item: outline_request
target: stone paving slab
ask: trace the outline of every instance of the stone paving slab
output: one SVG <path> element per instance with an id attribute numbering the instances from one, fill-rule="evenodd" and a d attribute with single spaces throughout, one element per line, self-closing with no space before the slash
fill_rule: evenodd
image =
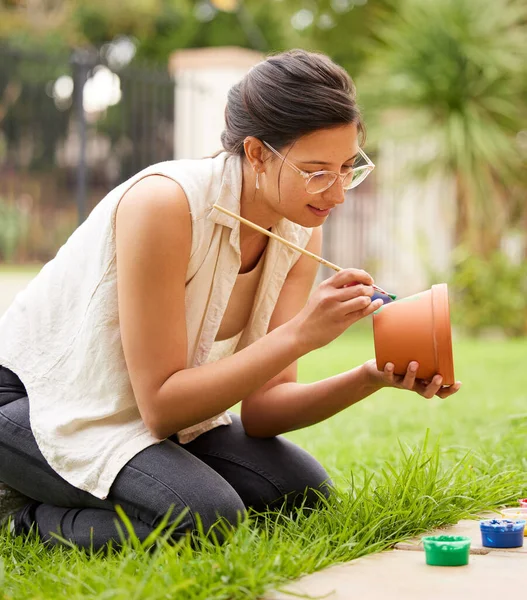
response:
<path id="1" fill-rule="evenodd" d="M 424 553 L 393 550 L 358 559 L 349 563 L 331 567 L 325 570 L 305 577 L 276 591 L 263 595 L 262 600 L 294 600 L 298 598 L 326 598 L 330 600 L 350 600 L 354 599 L 371 600 L 494 600 L 498 599 L 511 600 L 524 596 L 527 579 L 527 559 L 525 555 L 506 552 L 493 552 L 487 555 L 471 555 L 467 567 L 436 567 L 426 565 Z"/>
<path id="2" fill-rule="evenodd" d="M 471 543 L 470 554 L 483 554 L 496 553 L 498 549 L 483 547 L 479 524 L 479 519 L 477 520 L 462 520 L 455 525 L 444 529 L 437 529 L 425 535 L 457 535 L 466 536 L 471 538 Z M 424 551 L 423 545 L 421 541 L 422 535 L 417 538 L 396 544 L 395 548 L 399 550 L 411 550 Z M 527 554 L 527 542 L 522 548 L 499 549 L 500 552 Z M 480 517 L 485 519 L 498 518 L 503 518 L 502 514 L 494 514 L 488 513 Z M 527 582 L 527 572 L 526 573 L 526 584 Z M 525 567 L 527 569 L 527 561 Z"/>
<path id="3" fill-rule="evenodd" d="M 327 598 L 331 600 L 350 600 L 356 598 L 367 600 L 467 600 L 474 598 L 481 600 L 494 600 L 498 597 L 508 600 L 524 595 L 527 582 L 527 547 L 512 549 L 494 549 L 482 547 L 478 520 L 463 520 L 451 527 L 436 530 L 425 535 L 464 535 L 471 538 L 471 553 L 468 565 L 460 567 L 439 567 L 427 565 L 421 540 L 422 536 L 396 545 L 395 549 L 341 564 L 301 578 L 263 596 L 261 600 L 292 600 L 296 598 Z M 483 513 L 481 519 L 501 518 L 500 513 Z"/>

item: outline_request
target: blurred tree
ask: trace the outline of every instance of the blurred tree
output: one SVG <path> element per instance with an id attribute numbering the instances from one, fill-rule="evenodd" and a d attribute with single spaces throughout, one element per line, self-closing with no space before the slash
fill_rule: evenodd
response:
<path id="1" fill-rule="evenodd" d="M 497 247 L 508 226 L 520 220 L 526 209 L 525 155 L 521 152 L 519 131 L 524 127 L 527 114 L 527 5 L 521 0 L 400 0 L 396 15 L 393 11 L 378 20 L 377 41 L 367 45 L 370 58 L 359 85 L 368 115 L 376 114 L 377 136 L 389 136 L 403 142 L 429 140 L 436 150 L 433 158 L 423 159 L 420 165 L 422 174 L 440 171 L 455 180 L 457 207 L 457 241 L 467 243 L 471 249 L 488 254 Z"/>
<path id="2" fill-rule="evenodd" d="M 33 45 L 64 49 L 87 45 L 98 48 L 120 36 L 127 36 L 137 43 L 137 58 L 166 64 L 171 52 L 179 48 L 236 45 L 266 51 L 278 51 L 297 46 L 325 52 L 342 65 L 355 77 L 359 72 L 368 52 L 364 43 L 374 32 L 379 11 L 394 10 L 391 0 L 278 0 L 121 0 L 118 4 L 102 0 L 0 0 L 0 37 L 27 47 Z"/>
<path id="3" fill-rule="evenodd" d="M 81 0 L 38 0 L 10 1 L 2 0 L 0 4 L 0 38 L 25 47 L 38 46 L 54 47 L 62 49 L 89 44 L 96 46 L 108 41 L 119 35 L 145 36 L 149 33 L 153 34 L 155 18 L 162 10 L 163 0 L 124 0 L 118 3 L 113 3 L 102 0 L 92 0 L 88 3 Z M 185 7 L 191 0 L 178 0 L 176 5 Z"/>
<path id="4" fill-rule="evenodd" d="M 300 30 L 302 46 L 327 53 L 334 60 L 345 68 L 354 79 L 359 75 L 368 56 L 369 50 L 367 44 L 376 34 L 377 21 L 380 14 L 387 16 L 396 12 L 396 3 L 392 0 L 306 0 L 297 6 L 292 16 L 292 22 Z"/>
<path id="5" fill-rule="evenodd" d="M 301 40 L 291 23 L 291 17 L 295 10 L 302 5 L 302 0 L 292 0 L 288 3 L 278 0 L 269 0 L 265 3 L 258 0 L 121 0 L 118 4 L 104 0 L 50 0 L 43 2 L 39 0 L 0 0 L 0 38 L 25 47 L 42 46 L 62 49 L 90 45 L 98 48 L 118 37 L 127 36 L 137 42 L 137 57 L 166 64 L 170 53 L 178 48 L 229 45 L 255 48 L 263 51 L 278 50 L 294 45 Z"/>

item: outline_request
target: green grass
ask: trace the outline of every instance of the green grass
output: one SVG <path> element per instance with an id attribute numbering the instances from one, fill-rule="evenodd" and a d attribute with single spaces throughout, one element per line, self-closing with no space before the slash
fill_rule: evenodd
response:
<path id="1" fill-rule="evenodd" d="M 415 394 L 395 389 L 385 389 L 331 418 L 308 429 L 292 433 L 289 437 L 313 453 L 333 472 L 345 475 L 359 466 L 374 468 L 386 460 L 393 461 L 399 456 L 398 439 L 411 444 L 418 444 L 427 428 L 431 429 L 432 438 L 440 437 L 441 446 L 472 449 L 491 457 L 495 454 L 513 467 L 527 471 L 527 422 L 527 339 L 495 340 L 462 339 L 454 339 L 455 378 L 463 382 L 461 390 L 451 398 L 427 400 Z M 301 361 L 300 376 L 302 381 L 312 381 L 341 372 L 374 356 L 373 337 L 369 329 L 356 336 L 347 334 L 330 345 L 307 356 Z"/>
<path id="2" fill-rule="evenodd" d="M 49 598 L 69 600 L 84 598 L 125 599 L 202 599 L 257 598 L 267 587 L 278 587 L 288 579 L 391 546 L 395 542 L 486 509 L 513 502 L 522 494 L 527 495 L 527 340 L 485 341 L 462 339 L 455 342 L 456 375 L 465 385 L 452 399 L 430 401 L 400 390 L 384 390 L 316 426 L 287 435 L 324 463 L 338 485 L 336 494 L 316 511 L 261 515 L 240 525 L 223 547 L 201 536 L 199 549 L 187 539 L 174 547 L 160 541 L 157 552 L 147 552 L 138 541 L 132 541 L 122 552 L 103 557 L 68 548 L 45 549 L 42 545 L 3 534 L 0 543 L 0 597 L 20 600 Z M 369 328 L 344 337 L 301 360 L 300 377 L 304 383 L 341 372 L 373 356 L 372 336 Z"/>
<path id="3" fill-rule="evenodd" d="M 20 265 L 16 264 L 0 263 L 0 275 L 7 274 L 18 274 L 30 276 L 35 275 L 39 272 L 43 265 L 39 263 L 34 263 L 22 264 Z"/>

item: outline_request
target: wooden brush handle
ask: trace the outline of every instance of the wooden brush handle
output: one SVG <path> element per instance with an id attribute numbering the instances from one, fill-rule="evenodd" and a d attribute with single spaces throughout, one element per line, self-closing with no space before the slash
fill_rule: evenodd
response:
<path id="1" fill-rule="evenodd" d="M 273 233 L 238 215 L 221 206 L 214 204 L 212 207 L 234 218 L 248 226 L 268 236 L 269 237 L 277 240 L 289 247 L 303 254 L 312 258 L 322 264 L 338 272 L 342 270 L 342 268 L 307 250 Z"/>
<path id="2" fill-rule="evenodd" d="M 338 272 L 344 269 L 311 252 L 273 233 L 238 215 L 221 206 L 215 204 L 212 206 L 221 212 L 234 218 L 244 224 L 284 244 L 292 249 L 312 258 L 322 264 Z M 387 292 L 373 283 L 372 287 L 379 292 L 395 300 L 396 296 Z"/>

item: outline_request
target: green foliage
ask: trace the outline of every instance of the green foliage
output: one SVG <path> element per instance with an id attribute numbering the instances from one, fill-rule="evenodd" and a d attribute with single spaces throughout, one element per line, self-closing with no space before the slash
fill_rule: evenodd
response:
<path id="1" fill-rule="evenodd" d="M 78 224 L 78 218 L 75 207 L 48 212 L 37 209 L 32 209 L 22 201 L 16 202 L 8 202 L 0 197 L 0 262 L 9 263 L 20 263 L 26 261 L 36 261 L 45 262 L 51 259 L 66 241 Z"/>
<path id="2" fill-rule="evenodd" d="M 427 175 L 433 172 L 447 173 L 456 183 L 458 241 L 466 241 L 476 249 L 497 247 L 502 233 L 513 218 L 518 219 L 519 198 L 524 198 L 525 182 L 524 159 L 514 138 L 524 126 L 527 107 L 527 5 L 519 0 L 400 0 L 397 13 L 390 13 L 378 21 L 377 40 L 368 43 L 371 59 L 360 81 L 359 88 L 367 116 L 372 114 L 377 124 L 376 138 L 389 137 L 406 142 L 431 141 L 436 149 L 434 155 L 423 157 L 422 171 Z"/>
<path id="3" fill-rule="evenodd" d="M 470 253 L 464 249 L 459 249 L 454 255 L 454 268 L 450 283 L 454 301 L 453 321 L 472 334 L 477 334 L 486 328 L 501 328 L 506 334 L 514 336 L 527 335 L 527 261 L 515 263 L 509 259 L 505 253 L 498 251 L 491 254 L 487 259 Z"/>
<path id="4" fill-rule="evenodd" d="M 310 6 L 314 11 L 314 19 L 312 25 L 302 33 L 302 44 L 309 48 L 327 53 L 334 60 L 345 68 L 355 81 L 360 75 L 371 54 L 369 42 L 376 37 L 380 15 L 387 17 L 395 14 L 397 10 L 397 3 L 392 0 L 377 0 L 373 1 L 357 0 L 317 0 L 316 6 Z M 361 96 L 361 89 L 358 88 L 359 100 Z"/>
<path id="5" fill-rule="evenodd" d="M 104 0 L 57 0 L 51 9 L 44 3 L 39 7 L 40 15 L 22 4 L 7 8 L 0 5 L 0 38 L 27 48 L 32 46 L 61 49 L 90 45 L 96 49 L 120 36 L 128 36 L 136 42 L 138 59 L 166 64 L 172 52 L 181 48 L 220 46 L 241 46 L 267 51 L 284 49 L 301 43 L 302 38 L 291 25 L 291 15 L 303 5 L 300 0 L 294 0 L 290 2 L 250 0 L 241 0 L 237 10 L 230 12 L 218 11 L 209 0 L 123 0 L 117 4 Z"/>
<path id="6" fill-rule="evenodd" d="M 30 218 L 27 211 L 13 203 L 9 203 L 0 197 L 0 260 L 7 262 L 13 262 L 16 257 L 16 254 L 21 242 L 27 234 L 30 222 Z"/>

